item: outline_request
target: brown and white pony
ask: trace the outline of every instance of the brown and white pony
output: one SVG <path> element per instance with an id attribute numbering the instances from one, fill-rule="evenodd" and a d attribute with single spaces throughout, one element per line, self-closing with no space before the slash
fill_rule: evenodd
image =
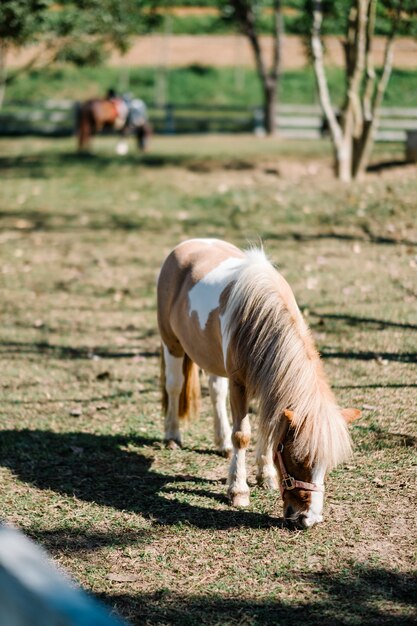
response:
<path id="1" fill-rule="evenodd" d="M 308 527 L 322 520 L 324 480 L 327 471 L 350 456 L 352 446 L 346 423 L 359 416 L 360 412 L 353 409 L 340 410 L 328 384 L 310 332 L 297 305 L 290 286 L 258 248 L 244 252 L 229 243 L 214 239 L 191 239 L 178 245 L 164 261 L 158 281 L 158 321 L 162 342 L 161 378 L 165 413 L 165 439 L 169 447 L 181 446 L 180 421 L 199 413 L 199 367 L 208 372 L 210 396 L 213 403 L 215 442 L 220 453 L 231 458 L 228 482 L 228 495 L 233 506 L 248 506 L 249 490 L 246 478 L 245 454 L 251 435 L 248 408 L 249 399 L 258 398 L 260 419 L 257 450 L 258 482 L 272 489 L 280 488 L 283 499 L 285 518 L 301 527 Z M 233 423 L 230 429 L 226 406 L 228 386 Z"/>
<path id="2" fill-rule="evenodd" d="M 76 131 L 79 151 L 89 149 L 92 136 L 100 132 L 105 128 L 113 129 L 119 132 L 125 138 L 130 133 L 134 133 L 137 139 L 138 146 L 142 151 L 146 150 L 151 132 L 151 128 L 148 122 L 143 117 L 137 118 L 129 115 L 129 107 L 122 98 L 114 97 L 115 98 L 91 99 L 77 105 L 76 112 Z M 117 152 L 122 155 L 128 153 L 128 145 L 126 140 L 118 142 Z"/>

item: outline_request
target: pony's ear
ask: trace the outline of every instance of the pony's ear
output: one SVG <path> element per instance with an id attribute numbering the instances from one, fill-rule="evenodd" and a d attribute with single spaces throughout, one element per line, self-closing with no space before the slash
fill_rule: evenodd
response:
<path id="1" fill-rule="evenodd" d="M 293 411 L 289 409 L 285 409 L 284 411 L 284 415 L 287 419 L 291 425 L 294 417 L 294 413 Z"/>
<path id="2" fill-rule="evenodd" d="M 351 408 L 346 408 L 348 409 L 343 409 L 342 408 L 341 413 L 343 417 L 347 423 L 350 423 L 358 419 L 361 415 L 361 411 L 357 409 Z"/>

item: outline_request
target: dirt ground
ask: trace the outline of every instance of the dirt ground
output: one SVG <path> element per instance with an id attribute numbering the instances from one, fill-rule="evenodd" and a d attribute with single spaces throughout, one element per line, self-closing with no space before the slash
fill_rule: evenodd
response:
<path id="1" fill-rule="evenodd" d="M 136 38 L 132 46 L 124 56 L 114 53 L 108 62 L 113 66 L 184 66 L 196 64 L 219 66 L 235 66 L 254 67 L 253 54 L 247 39 L 241 36 L 225 35 L 210 35 L 204 36 L 178 35 L 172 36 L 150 35 Z M 296 69 L 304 67 L 307 61 L 304 44 L 298 36 L 285 36 L 283 44 L 283 69 Z M 417 68 L 417 41 L 410 38 L 401 38 L 396 41 L 394 56 L 394 67 L 409 69 Z M 340 37 L 326 37 L 325 42 L 327 61 L 330 65 L 340 66 L 344 64 L 343 52 Z M 36 53 L 37 49 L 29 47 L 22 52 L 9 54 L 10 67 L 26 64 Z M 375 65 L 382 65 L 384 46 L 384 39 L 378 36 L 375 40 Z M 261 44 L 267 59 L 272 57 L 272 38 L 266 36 L 261 38 Z"/>
<path id="2" fill-rule="evenodd" d="M 376 145 L 372 169 L 363 179 L 346 187 L 332 177 L 329 142 L 290 142 L 241 136 L 155 137 L 148 154 L 115 155 L 115 137 L 96 137 L 92 155 L 75 154 L 75 141 L 26 138 L 0 141 L 0 278 L 2 323 L 0 327 L 0 515 L 42 544 L 75 580 L 136 626 L 391 626 L 416 625 L 416 390 L 417 276 L 416 165 L 405 164 L 401 145 Z M 253 439 L 247 456 L 251 503 L 245 510 L 232 509 L 225 498 L 227 461 L 215 454 L 211 408 L 203 375 L 203 416 L 185 429 L 183 450 L 169 450 L 164 447 L 159 385 L 159 339 L 156 320 L 155 280 L 165 254 L 180 240 L 198 236 L 224 238 L 242 247 L 260 240 L 291 285 L 319 349 L 325 370 L 341 406 L 361 408 L 362 416 L 351 428 L 355 455 L 326 478 L 324 522 L 306 532 L 292 530 L 283 525 L 280 495 L 257 487 L 255 478 L 256 402 L 252 407 Z"/>

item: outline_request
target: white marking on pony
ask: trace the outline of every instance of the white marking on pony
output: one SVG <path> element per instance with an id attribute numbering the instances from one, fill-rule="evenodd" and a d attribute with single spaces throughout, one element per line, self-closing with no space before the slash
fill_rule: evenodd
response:
<path id="1" fill-rule="evenodd" d="M 230 334 L 229 330 L 230 326 L 229 321 L 228 309 L 227 308 L 224 314 L 219 316 L 222 340 L 222 346 L 224 365 L 227 371 L 227 357 L 228 347 L 230 340 Z"/>
<path id="2" fill-rule="evenodd" d="M 246 464 L 245 458 L 246 456 L 246 447 L 238 447 L 234 441 L 233 448 L 233 453 L 231 463 L 229 468 L 228 485 L 228 495 L 231 501 L 234 506 L 249 506 L 249 488 L 247 483 Z M 250 436 L 251 430 L 249 417 L 247 414 L 240 422 L 240 431 L 242 434 Z"/>
<path id="3" fill-rule="evenodd" d="M 226 404 L 228 389 L 228 379 L 223 377 L 211 375 L 209 377 L 209 389 L 214 411 L 214 419 L 215 443 L 221 453 L 227 453 L 232 450 L 231 429 L 227 413 Z"/>
<path id="4" fill-rule="evenodd" d="M 208 321 L 210 313 L 219 307 L 220 297 L 223 291 L 232 280 L 243 263 L 244 259 L 234 257 L 230 257 L 222 262 L 193 286 L 189 293 L 189 300 L 190 306 L 189 311 L 190 317 L 195 310 L 198 317 L 200 327 L 203 331 Z"/>
<path id="5" fill-rule="evenodd" d="M 269 489 L 276 490 L 279 488 L 279 483 L 278 474 L 273 459 L 273 448 L 271 443 L 265 444 L 260 440 L 257 447 L 256 460 L 258 468 L 257 477 L 257 483 Z"/>
<path id="6" fill-rule="evenodd" d="M 312 491 L 311 494 L 311 503 L 306 515 L 302 518 L 302 522 L 305 527 L 310 527 L 317 523 L 319 523 L 323 521 L 322 513 L 323 509 L 324 496 L 323 492 Z M 312 482 L 318 485 L 324 485 L 325 468 L 319 466 L 314 468 L 312 475 Z"/>
<path id="7" fill-rule="evenodd" d="M 173 440 L 180 444 L 181 442 L 181 436 L 179 428 L 179 399 L 184 381 L 183 368 L 183 357 L 176 357 L 171 355 L 166 345 L 163 344 L 164 355 L 166 371 L 165 375 L 166 377 L 165 387 L 168 395 L 168 407 L 165 419 L 165 437 L 166 441 Z"/>

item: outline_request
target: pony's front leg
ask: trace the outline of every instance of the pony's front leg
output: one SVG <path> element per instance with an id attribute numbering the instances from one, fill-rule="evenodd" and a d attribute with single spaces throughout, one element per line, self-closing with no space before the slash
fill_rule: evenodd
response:
<path id="1" fill-rule="evenodd" d="M 257 478 L 258 484 L 268 489 L 275 490 L 279 488 L 278 476 L 273 459 L 273 448 L 270 442 L 260 439 L 257 448 L 256 460 L 258 469 Z"/>
<path id="2" fill-rule="evenodd" d="M 214 429 L 215 443 L 219 452 L 225 457 L 229 457 L 232 451 L 231 430 L 227 413 L 226 405 L 228 389 L 228 379 L 223 377 L 211 375 L 209 377 L 209 390 L 214 412 Z"/>
<path id="3" fill-rule="evenodd" d="M 248 405 L 246 391 L 244 387 L 231 381 L 230 388 L 230 398 L 233 420 L 233 430 L 232 439 L 233 447 L 232 458 L 229 470 L 228 485 L 228 496 L 232 505 L 239 507 L 244 507 L 249 505 L 249 488 L 247 484 L 246 463 L 246 450 L 250 442 L 251 430 L 248 413 Z"/>

